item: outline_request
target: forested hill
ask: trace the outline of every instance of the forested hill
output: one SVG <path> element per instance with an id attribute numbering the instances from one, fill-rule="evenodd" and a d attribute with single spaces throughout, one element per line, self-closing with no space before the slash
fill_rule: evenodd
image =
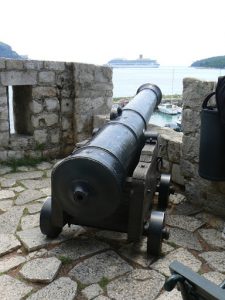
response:
<path id="1" fill-rule="evenodd" d="M 225 56 L 215 56 L 217 57 L 212 57 L 196 61 L 193 63 L 192 63 L 191 67 L 197 67 L 214 68 L 218 68 L 220 69 L 225 68 Z"/>
<path id="2" fill-rule="evenodd" d="M 18 59 L 22 59 L 25 58 L 14 51 L 12 50 L 11 46 L 8 45 L 2 42 L 0 42 L 0 58 L 7 58 Z"/>

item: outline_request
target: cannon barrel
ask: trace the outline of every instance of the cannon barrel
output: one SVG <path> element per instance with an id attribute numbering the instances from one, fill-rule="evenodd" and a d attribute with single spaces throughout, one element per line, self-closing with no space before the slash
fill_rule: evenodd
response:
<path id="1" fill-rule="evenodd" d="M 122 189 L 126 179 L 134 169 L 139 158 L 141 149 L 143 148 L 145 141 L 144 131 L 155 108 L 160 102 L 162 97 L 160 89 L 156 86 L 151 84 L 144 84 L 138 90 L 136 95 L 122 110 L 119 116 L 109 122 L 95 134 L 91 140 L 83 147 L 75 150 L 71 155 L 60 162 L 54 168 L 52 174 L 52 200 L 56 203 L 53 205 L 76 219 L 78 224 L 82 224 L 104 219 L 113 214 L 120 205 L 121 199 Z"/>

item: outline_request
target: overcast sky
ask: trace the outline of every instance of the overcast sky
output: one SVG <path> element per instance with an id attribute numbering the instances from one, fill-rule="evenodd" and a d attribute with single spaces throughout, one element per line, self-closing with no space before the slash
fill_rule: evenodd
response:
<path id="1" fill-rule="evenodd" d="M 31 59 L 73 61 L 98 64 L 103 64 L 115 57 L 136 58 L 141 54 L 158 61 L 162 65 L 182 65 L 187 66 L 196 60 L 212 56 L 225 55 L 225 0 L 219 0 L 210 1 L 202 0 L 91 0 L 0 0 L 0 41 L 7 43 L 20 54 L 27 54 Z"/>

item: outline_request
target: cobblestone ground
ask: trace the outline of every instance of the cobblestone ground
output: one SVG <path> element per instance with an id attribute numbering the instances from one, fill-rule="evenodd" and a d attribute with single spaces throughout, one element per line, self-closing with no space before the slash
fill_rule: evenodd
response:
<path id="1" fill-rule="evenodd" d="M 17 172 L 12 173 L 10 168 L 1 166 L 0 171 L 0 289 L 1 299 L 76 299 L 80 300 L 89 299 L 101 300 L 112 299 L 149 299 L 174 299 L 181 299 L 180 294 L 175 290 L 170 293 L 164 292 L 163 287 L 165 279 L 169 274 L 169 264 L 176 259 L 217 284 L 225 279 L 225 242 L 221 237 L 221 232 L 223 228 L 223 220 L 219 218 L 196 209 L 185 202 L 176 204 L 184 199 L 180 195 L 171 197 L 171 202 L 166 221 L 171 233 L 170 239 L 163 244 L 163 254 L 158 260 L 147 258 L 146 253 L 146 237 L 137 245 L 130 245 L 126 239 L 126 234 L 84 228 L 75 225 L 65 228 L 58 238 L 51 240 L 42 235 L 39 229 L 39 213 L 45 199 L 51 193 L 50 189 L 51 163 L 44 162 L 34 167 L 20 167 Z"/>

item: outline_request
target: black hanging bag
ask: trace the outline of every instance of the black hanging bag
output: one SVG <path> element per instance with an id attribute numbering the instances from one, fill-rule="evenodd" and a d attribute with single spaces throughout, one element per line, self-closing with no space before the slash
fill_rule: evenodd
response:
<path id="1" fill-rule="evenodd" d="M 217 84 L 216 91 L 208 95 L 203 102 L 202 106 L 201 117 L 200 142 L 199 161 L 199 175 L 203 178 L 213 181 L 225 181 L 225 76 L 218 78 L 218 82 Z M 216 98 L 216 106 L 210 106 L 208 102 L 214 94 Z"/>

